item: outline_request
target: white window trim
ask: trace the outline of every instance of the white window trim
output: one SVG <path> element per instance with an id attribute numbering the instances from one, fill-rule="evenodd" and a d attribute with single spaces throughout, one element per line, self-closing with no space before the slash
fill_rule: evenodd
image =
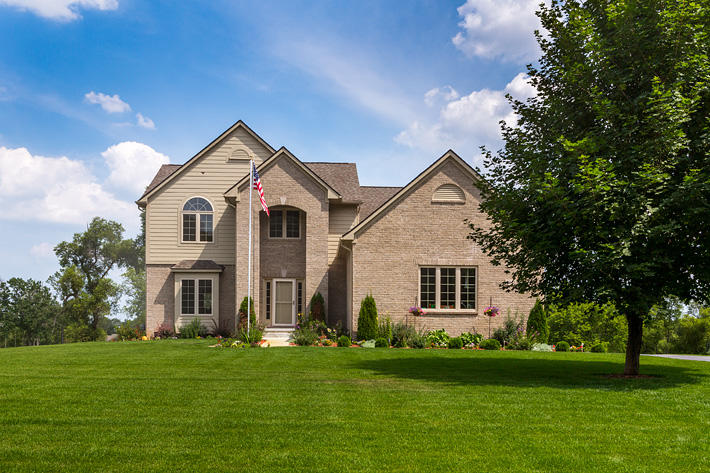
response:
<path id="1" fill-rule="evenodd" d="M 435 268 L 435 309 L 423 307 L 425 313 L 436 314 L 453 314 L 478 315 L 479 293 L 479 270 L 477 266 L 473 265 L 420 265 L 417 269 L 418 273 L 417 277 L 418 287 L 417 291 L 419 304 L 421 305 L 422 298 L 421 291 L 421 270 L 424 268 Z M 441 304 L 441 268 L 451 268 L 455 269 L 455 309 L 446 309 L 440 308 Z M 475 309 L 461 309 L 461 269 L 475 269 Z"/>
<path id="2" fill-rule="evenodd" d="M 301 240 L 303 233 L 303 217 L 304 213 L 300 209 L 294 208 L 278 208 L 271 211 L 282 211 L 282 236 L 278 237 L 272 237 L 270 229 L 270 221 L 269 219 L 268 231 L 268 238 L 272 240 Z M 287 232 L 286 224 L 287 220 L 287 211 L 294 211 L 298 212 L 299 216 L 299 237 L 290 237 L 286 236 Z M 269 217 L 270 220 L 272 217 Z"/>
<path id="3" fill-rule="evenodd" d="M 219 304 L 219 273 L 197 272 L 183 272 L 174 274 L 175 283 L 174 287 L 175 300 L 174 298 L 176 329 L 182 327 L 188 324 L 194 319 L 200 319 L 205 327 L 212 328 L 218 326 Z M 198 306 L 199 280 L 212 280 L 212 314 L 198 314 Z M 182 314 L 182 280 L 195 280 L 195 313 L 191 314 Z"/>
<path id="4" fill-rule="evenodd" d="M 198 244 L 202 245 L 209 244 L 214 244 L 216 240 L 215 229 L 215 208 L 211 200 L 203 196 L 195 195 L 188 198 L 184 201 L 182 203 L 179 210 L 179 240 L 181 244 Z M 184 224 L 184 220 L 183 216 L 187 214 L 196 215 L 196 238 L 194 241 L 184 240 L 184 233 L 183 228 Z M 204 211 L 187 211 L 183 210 L 186 203 L 193 198 L 201 198 L 207 201 L 212 208 L 212 212 Z M 201 234 L 200 230 L 201 228 L 201 220 L 199 216 L 203 214 L 212 216 L 212 240 L 200 240 Z"/>

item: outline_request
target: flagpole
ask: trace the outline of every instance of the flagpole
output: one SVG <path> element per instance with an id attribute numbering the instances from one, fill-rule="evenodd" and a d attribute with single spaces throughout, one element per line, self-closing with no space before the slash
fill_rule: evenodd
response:
<path id="1" fill-rule="evenodd" d="M 251 320 L 250 322 L 251 302 L 251 275 L 252 253 L 252 199 L 253 177 L 253 162 L 251 159 L 250 162 L 249 196 L 249 226 L 248 239 L 249 237 L 248 246 L 248 294 L 247 298 L 248 302 L 247 307 L 247 337 L 249 337 Z"/>

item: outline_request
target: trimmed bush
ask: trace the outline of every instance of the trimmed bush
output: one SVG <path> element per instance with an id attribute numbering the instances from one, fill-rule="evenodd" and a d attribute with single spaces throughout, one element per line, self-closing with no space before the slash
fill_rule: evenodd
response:
<path id="1" fill-rule="evenodd" d="M 339 347 L 350 347 L 352 343 L 351 342 L 350 338 L 347 336 L 343 335 L 338 338 L 337 345 Z"/>
<path id="2" fill-rule="evenodd" d="M 378 338 L 377 311 L 375 301 L 372 294 L 368 294 L 362 301 L 359 313 L 357 336 L 359 340 L 366 340 Z"/>
<path id="3" fill-rule="evenodd" d="M 310 300 L 310 313 L 309 311 L 310 320 L 322 321 L 326 321 L 326 314 L 325 310 L 324 299 L 320 292 L 315 293 Z"/>
<path id="4" fill-rule="evenodd" d="M 376 347 L 381 348 L 387 348 L 389 347 L 389 343 L 387 339 L 382 337 L 377 339 L 376 338 L 375 345 Z"/>
<path id="5" fill-rule="evenodd" d="M 239 328 L 246 327 L 247 321 L 247 309 L 249 301 L 245 295 L 240 305 L 238 313 L 239 317 Z M 251 300 L 250 321 L 253 325 L 256 321 L 256 315 L 255 315 L 253 299 L 249 299 Z"/>
<path id="6" fill-rule="evenodd" d="M 597 342 L 591 346 L 591 352 L 598 353 L 604 353 L 608 352 L 608 342 Z"/>
<path id="7" fill-rule="evenodd" d="M 526 333 L 530 338 L 536 333 L 534 339 L 538 342 L 546 344 L 549 336 L 549 328 L 546 313 L 542 303 L 537 299 L 534 306 L 531 310 L 527 322 L 526 329 Z"/>
<path id="8" fill-rule="evenodd" d="M 483 349 L 486 350 L 500 350 L 501 346 L 499 341 L 497 339 L 491 338 L 492 339 L 487 339 L 482 341 L 479 346 Z"/>
<path id="9" fill-rule="evenodd" d="M 463 342 L 461 338 L 462 337 L 454 337 L 449 339 L 448 344 L 448 348 L 451 349 L 459 349 L 463 348 Z"/>
<path id="10" fill-rule="evenodd" d="M 564 341 L 558 341 L 556 345 L 556 351 L 561 352 L 567 352 L 570 350 L 570 346 L 568 342 Z"/>

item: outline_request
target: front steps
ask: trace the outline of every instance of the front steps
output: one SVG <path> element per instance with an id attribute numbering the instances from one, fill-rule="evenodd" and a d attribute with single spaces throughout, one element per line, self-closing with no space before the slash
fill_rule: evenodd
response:
<path id="1" fill-rule="evenodd" d="M 277 346 L 289 346 L 291 340 L 292 334 L 296 328 L 290 327 L 266 327 L 263 334 L 263 339 L 267 341 L 272 347 Z"/>

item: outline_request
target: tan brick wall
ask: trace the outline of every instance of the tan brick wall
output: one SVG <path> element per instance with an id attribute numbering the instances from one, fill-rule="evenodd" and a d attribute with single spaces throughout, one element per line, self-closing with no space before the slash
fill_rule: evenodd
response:
<path id="1" fill-rule="evenodd" d="M 468 218 L 478 225 L 486 225 L 487 219 L 479 211 L 480 193 L 473 183 L 472 178 L 454 160 L 448 160 L 391 207 L 368 228 L 358 235 L 353 246 L 353 288 L 352 292 L 353 330 L 357 331 L 357 320 L 361 301 L 370 291 L 373 295 L 380 315 L 388 314 L 393 321 L 404 320 L 409 307 L 418 302 L 420 266 L 477 266 L 477 315 L 449 313 L 424 316 L 416 321 L 417 327 L 428 329 L 444 328 L 454 336 L 461 332 L 474 330 L 488 336 L 488 318 L 481 313 L 490 302 L 501 309 L 502 314 L 491 321 L 492 330 L 501 325 L 508 310 L 526 317 L 534 301 L 526 295 L 505 292 L 498 286 L 506 277 L 503 267 L 495 267 L 474 243 L 466 238 L 469 230 L 463 220 Z M 444 183 L 454 183 L 465 192 L 466 204 L 444 204 L 431 202 L 434 191 Z"/>
<path id="2" fill-rule="evenodd" d="M 267 203 L 271 207 L 285 206 L 297 208 L 305 212 L 305 252 L 305 275 L 304 304 L 308 304 L 312 295 L 319 291 L 323 296 L 327 307 L 328 301 L 328 200 L 326 190 L 317 183 L 290 159 L 284 156 L 275 160 L 268 168 L 259 172 Z M 236 285 L 237 300 L 241 301 L 247 293 L 248 239 L 248 187 L 246 186 L 240 191 L 237 205 L 236 234 L 237 272 Z M 256 314 L 264 315 L 261 306 L 263 298 L 260 293 L 262 289 L 263 273 L 261 266 L 262 261 L 276 265 L 276 259 L 266 255 L 263 261 L 261 256 L 268 246 L 261 247 L 261 226 L 267 224 L 267 218 L 256 217 L 261 209 L 258 196 L 254 193 L 252 197 L 253 219 L 253 252 L 252 269 L 253 273 L 252 288 Z M 279 278 L 282 262 L 278 262 L 279 266 Z M 295 266 L 291 268 L 294 272 L 299 269 Z M 273 268 L 266 268 L 268 273 Z"/>
<path id="3" fill-rule="evenodd" d="M 174 328 L 175 318 L 175 282 L 173 274 L 170 270 L 172 264 L 163 264 L 159 265 L 146 265 L 147 289 L 146 294 L 147 298 L 146 315 L 146 334 L 151 336 L 160 324 L 167 323 Z M 226 265 L 224 271 L 220 273 L 219 302 L 219 326 L 231 329 L 234 325 L 235 308 L 234 293 L 234 266 Z"/>

